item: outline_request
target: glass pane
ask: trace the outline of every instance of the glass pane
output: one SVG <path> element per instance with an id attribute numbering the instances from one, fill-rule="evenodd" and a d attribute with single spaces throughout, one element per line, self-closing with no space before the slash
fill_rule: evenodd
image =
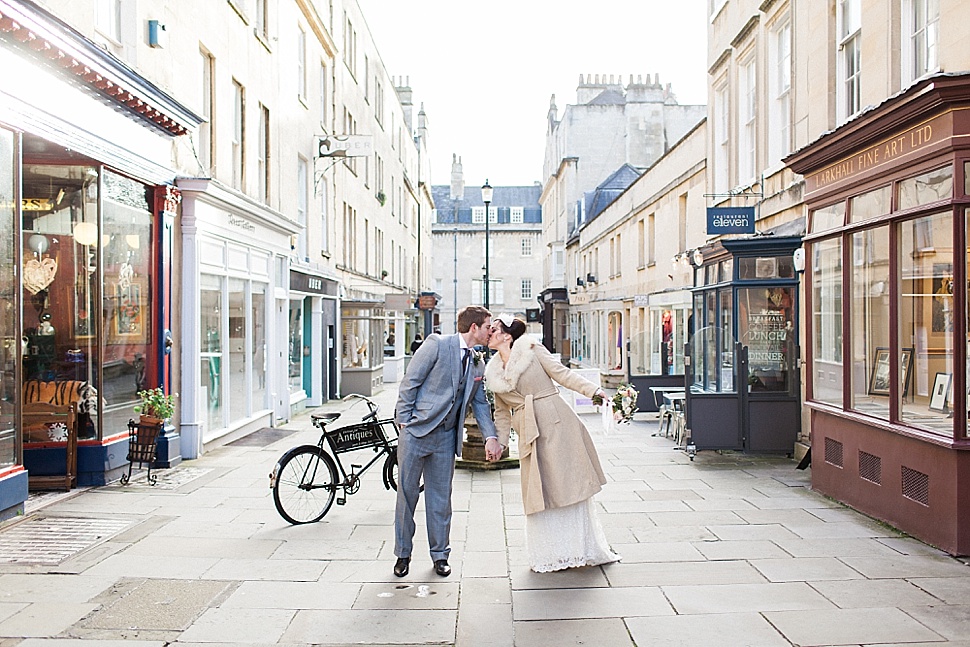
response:
<path id="1" fill-rule="evenodd" d="M 369 330 L 369 321 L 365 319 L 345 319 L 343 321 L 343 368 L 358 368 L 366 366 L 367 356 L 366 349 Z"/>
<path id="2" fill-rule="evenodd" d="M 890 300 L 889 281 L 889 227 L 886 226 L 857 233 L 852 236 L 853 252 L 853 271 L 849 279 L 851 283 L 851 299 L 849 305 L 852 356 L 851 371 L 852 393 L 851 407 L 861 412 L 885 419 L 889 419 L 889 308 Z"/>
<path id="3" fill-rule="evenodd" d="M 113 392 L 115 384 L 103 389 L 99 379 L 98 311 L 102 311 L 105 325 L 113 320 L 107 317 L 114 312 L 115 303 L 108 300 L 119 280 L 118 268 L 104 278 L 112 280 L 110 293 L 106 287 L 104 309 L 96 305 L 100 298 L 98 271 L 102 246 L 105 242 L 98 230 L 98 171 L 91 167 L 28 165 L 24 167 L 22 224 L 24 232 L 23 265 L 23 336 L 26 345 L 23 362 L 23 378 L 40 400 L 50 402 L 54 397 L 46 395 L 62 388 L 74 392 L 81 420 L 79 438 L 90 439 L 98 436 L 98 417 L 105 392 Z M 128 374 L 128 384 L 119 385 L 122 390 L 134 390 L 133 368 L 137 359 L 133 352 L 126 353 L 125 339 L 115 335 L 110 340 L 121 348 L 111 347 L 105 358 L 104 375 L 107 380 L 120 371 Z M 104 428 L 110 433 L 124 430 L 131 408 L 127 401 L 127 409 L 118 413 L 119 420 Z M 125 402 L 128 396 L 123 391 L 120 396 L 109 394 L 112 403 Z M 133 315 L 135 319 L 142 314 L 137 310 Z M 31 437 L 32 441 L 49 439 Z M 104 335 L 111 331 L 105 326 Z"/>
<path id="4" fill-rule="evenodd" d="M 220 429 L 226 426 L 223 416 L 222 380 L 221 376 L 222 360 L 222 300 L 223 278 L 211 275 L 200 275 L 200 300 L 201 364 L 201 401 L 206 402 L 206 410 L 207 430 Z"/>
<path id="5" fill-rule="evenodd" d="M 367 358 L 366 365 L 372 368 L 382 365 L 383 361 L 383 353 L 381 352 L 383 341 L 383 335 L 384 325 L 383 312 L 374 310 L 374 315 L 370 329 L 370 335 L 369 348 L 375 349 L 375 352 L 367 353 Z"/>
<path id="6" fill-rule="evenodd" d="M 733 331 L 733 313 L 732 292 L 731 288 L 719 291 L 720 328 L 721 332 L 720 348 L 719 377 L 718 391 L 727 392 L 736 392 L 734 376 L 734 359 L 733 354 L 735 349 Z"/>
<path id="7" fill-rule="evenodd" d="M 905 370 L 900 376 L 902 388 L 897 385 L 893 395 L 901 404 L 901 418 L 904 422 L 952 436 L 953 422 L 951 416 L 953 380 L 953 353 L 954 343 L 952 213 L 941 213 L 901 223 L 899 343 L 902 352 L 912 348 L 913 377 Z M 932 248 L 923 247 L 927 235 L 934 241 Z M 908 359 L 902 356 L 901 363 Z"/>
<path id="8" fill-rule="evenodd" d="M 707 324 L 705 339 L 705 363 L 706 367 L 704 385 L 705 389 L 714 391 L 718 390 L 718 369 L 719 365 L 718 350 L 718 342 L 717 313 L 717 293 L 713 290 L 705 293 L 705 320 Z"/>
<path id="9" fill-rule="evenodd" d="M 840 239 L 831 239 L 810 245 L 815 257 L 812 280 L 813 336 L 814 334 L 812 365 L 813 374 L 812 399 L 842 407 L 842 394 L 843 359 L 842 350 L 842 252 Z"/>
<path id="10" fill-rule="evenodd" d="M 728 259 L 720 263 L 720 282 L 727 282 L 732 280 L 733 264 L 733 259 Z"/>
<path id="11" fill-rule="evenodd" d="M 3 342 L 0 348 L 0 468 L 15 464 L 17 456 L 16 435 L 16 403 L 18 390 L 16 380 L 17 348 L 21 341 L 17 325 L 18 304 L 17 275 L 14 264 L 16 237 L 15 183 L 14 172 L 15 164 L 14 135 L 9 131 L 0 128 L 0 258 L 10 259 L 5 263 L 0 263 L 0 338 Z"/>
<path id="12" fill-rule="evenodd" d="M 253 412 L 267 408 L 266 395 L 267 355 L 266 322 L 266 295 L 267 285 L 260 283 L 252 283 L 252 300 L 250 325 L 253 342 L 252 351 L 252 392 Z"/>
<path id="13" fill-rule="evenodd" d="M 290 394 L 303 389 L 303 299 L 289 301 L 289 324 L 288 381 Z M 366 356 L 366 341 L 361 352 Z"/>
<path id="14" fill-rule="evenodd" d="M 794 278 L 794 264 L 792 255 L 771 257 L 738 257 L 738 278 L 741 280 L 787 278 Z"/>
<path id="15" fill-rule="evenodd" d="M 970 162 L 964 162 L 964 194 L 970 196 Z"/>
<path id="16" fill-rule="evenodd" d="M 699 332 L 704 328 L 703 305 L 704 298 L 702 293 L 695 293 L 693 296 L 693 308 L 690 323 L 690 332 L 692 347 L 692 360 L 691 383 L 699 386 L 703 386 L 703 363 L 704 351 L 703 340 Z"/>
<path id="17" fill-rule="evenodd" d="M 104 282 L 104 312 L 103 327 L 104 343 L 103 394 L 106 402 L 103 425 L 105 433 L 116 433 L 125 429 L 127 422 L 134 414 L 133 408 L 138 401 L 137 391 L 158 386 L 146 383 L 146 362 L 150 355 L 152 310 L 150 271 L 152 242 L 151 237 L 152 212 L 149 206 L 150 195 L 144 185 L 105 170 L 103 176 L 103 230 L 100 237 Z"/>
<path id="18" fill-rule="evenodd" d="M 951 198 L 953 191 L 953 167 L 950 165 L 915 177 L 900 181 L 898 185 L 899 197 L 897 209 L 902 210 Z"/>
<path id="19" fill-rule="evenodd" d="M 249 401 L 247 383 L 247 335 L 248 327 L 246 319 L 246 282 L 239 279 L 228 279 L 229 315 L 228 357 L 229 365 L 229 423 L 244 419 L 248 415 Z"/>
<path id="20" fill-rule="evenodd" d="M 844 201 L 832 205 L 814 210 L 810 213 L 811 225 L 811 234 L 819 233 L 828 230 L 843 227 L 845 223 L 845 213 L 846 209 Z"/>
<path id="21" fill-rule="evenodd" d="M 749 392 L 777 392 L 790 393 L 792 388 L 791 369 L 794 365 L 796 341 L 794 330 L 794 287 L 773 287 L 769 288 L 747 288 L 738 290 L 739 341 L 748 348 L 748 374 L 746 378 Z"/>
<path id="22" fill-rule="evenodd" d="M 850 211 L 850 222 L 859 222 L 871 218 L 890 213 L 891 186 L 887 186 L 856 196 L 850 199 L 851 208 Z"/>

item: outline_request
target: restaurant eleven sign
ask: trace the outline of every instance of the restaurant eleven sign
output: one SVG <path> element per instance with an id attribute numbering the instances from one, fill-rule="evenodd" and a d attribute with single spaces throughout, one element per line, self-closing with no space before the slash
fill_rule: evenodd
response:
<path id="1" fill-rule="evenodd" d="M 929 147 L 948 138 L 952 130 L 952 113 L 948 112 L 892 136 L 841 159 L 812 174 L 806 176 L 805 181 L 808 194 L 840 185 L 847 181 L 856 180 L 888 164 L 898 164 Z"/>

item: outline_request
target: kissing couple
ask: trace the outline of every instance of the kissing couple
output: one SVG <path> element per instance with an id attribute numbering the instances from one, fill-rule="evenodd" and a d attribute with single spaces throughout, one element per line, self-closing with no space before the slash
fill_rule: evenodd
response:
<path id="1" fill-rule="evenodd" d="M 395 575 L 402 578 L 409 573 L 415 528 L 414 516 L 423 480 L 428 540 L 434 572 L 443 577 L 450 575 L 450 537 L 455 456 L 461 456 L 464 416 L 470 406 L 483 434 L 487 461 L 500 461 L 513 428 L 517 431 L 522 493 L 530 567 L 537 573 L 616 562 L 620 559 L 610 548 L 597 518 L 592 498 L 606 482 L 593 442 L 584 424 L 559 394 L 556 383 L 590 398 L 607 395 L 600 387 L 565 367 L 527 332 L 525 323 L 509 314 L 492 318 L 488 309 L 470 305 L 458 311 L 456 335 L 430 334 L 414 353 L 399 390 L 394 417 L 399 430 L 398 455 L 399 479 L 395 512 Z M 475 346 L 485 346 L 496 353 L 487 363 L 474 354 Z M 485 393 L 486 384 L 494 397 L 494 417 Z"/>

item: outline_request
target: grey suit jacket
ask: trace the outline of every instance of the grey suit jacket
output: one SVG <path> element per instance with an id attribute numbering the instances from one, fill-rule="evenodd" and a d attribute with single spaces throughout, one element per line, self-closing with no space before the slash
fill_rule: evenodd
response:
<path id="1" fill-rule="evenodd" d="M 485 361 L 469 361 L 468 372 L 462 392 L 458 392 L 461 367 L 459 338 L 457 334 L 444 336 L 432 334 L 422 344 L 413 355 L 400 387 L 395 413 L 396 422 L 405 427 L 405 432 L 417 437 L 423 437 L 442 424 L 457 398 L 461 398 L 461 414 L 453 431 L 456 435 L 456 454 L 460 456 L 465 413 L 470 403 L 484 438 L 497 437 L 490 406 L 486 398 L 482 379 L 485 367 Z"/>

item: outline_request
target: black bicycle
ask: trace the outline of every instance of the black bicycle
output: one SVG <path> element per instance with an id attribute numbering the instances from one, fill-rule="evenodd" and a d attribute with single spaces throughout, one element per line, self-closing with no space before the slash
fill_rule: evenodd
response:
<path id="1" fill-rule="evenodd" d="M 359 491 L 361 476 L 383 457 L 383 481 L 386 489 L 397 491 L 397 431 L 393 419 L 378 419 L 378 405 L 365 396 L 351 393 L 342 400 L 361 399 L 367 404 L 369 411 L 359 423 L 328 430 L 327 426 L 339 418 L 341 414 L 337 412 L 311 414 L 312 424 L 322 431 L 317 445 L 303 445 L 290 449 L 279 459 L 270 475 L 270 483 L 276 508 L 281 516 L 291 524 L 304 524 L 318 521 L 326 515 L 335 501 L 339 505 L 346 504 L 346 497 Z M 372 448 L 376 455 L 364 465 L 352 464 L 349 474 L 344 468 L 340 458 L 340 454 Z M 330 446 L 330 454 L 324 448 L 324 441 Z M 343 497 L 336 496 L 339 489 L 343 489 Z"/>

